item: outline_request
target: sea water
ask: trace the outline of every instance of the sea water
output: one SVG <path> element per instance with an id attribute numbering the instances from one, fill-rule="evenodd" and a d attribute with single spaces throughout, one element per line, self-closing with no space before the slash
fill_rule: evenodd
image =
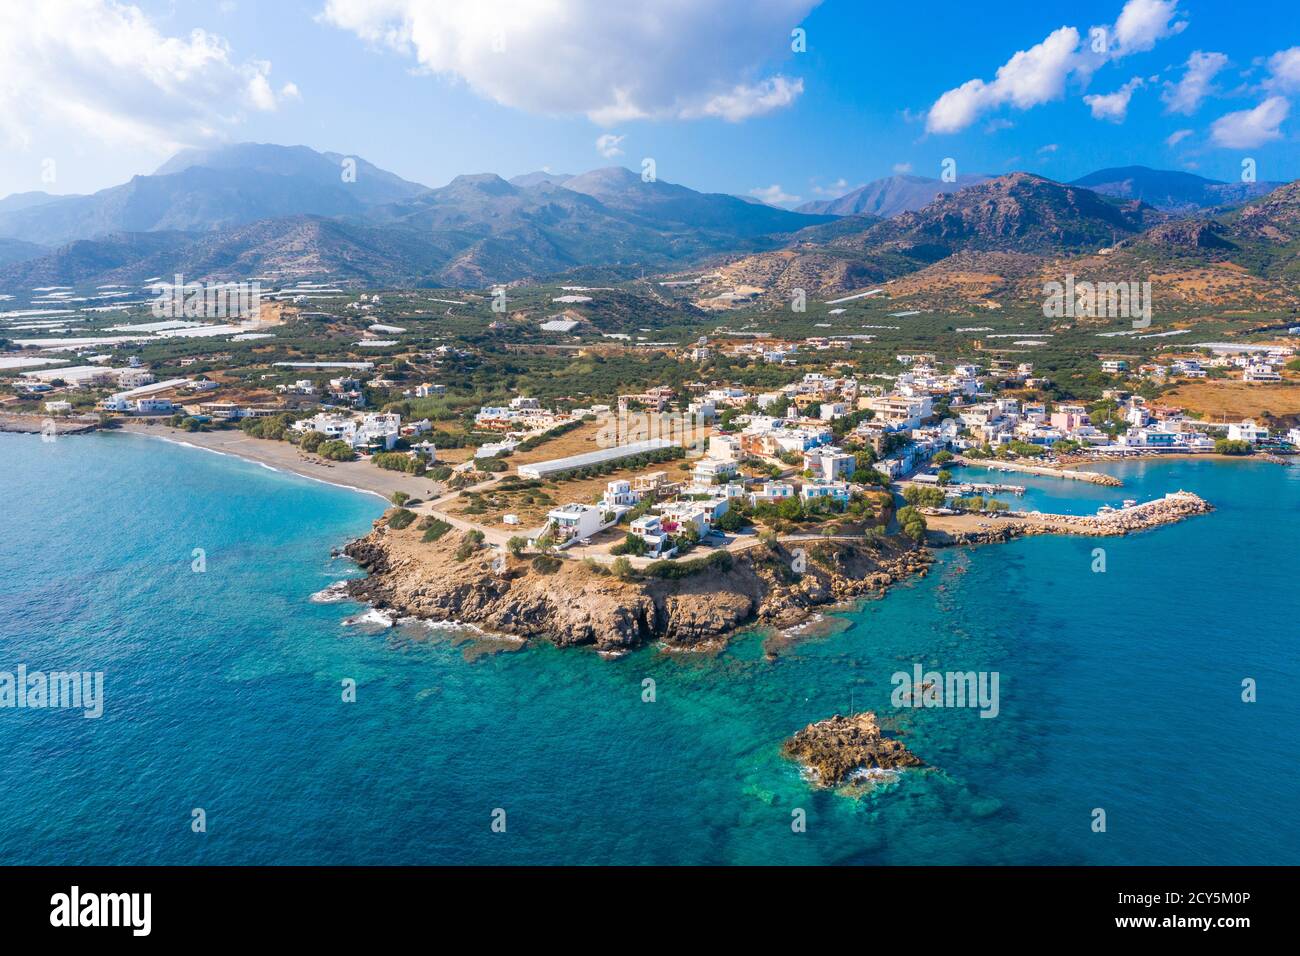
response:
<path id="1" fill-rule="evenodd" d="M 1300 722 L 1296 568 L 1300 469 L 1261 462 L 1161 461 L 1108 465 L 1123 489 L 1054 482 L 1044 496 L 1140 500 L 1184 487 L 1212 501 L 1215 513 L 1123 539 L 1041 537 L 938 553 L 932 572 L 787 640 L 747 632 L 718 655 L 669 654 L 651 647 L 612 661 L 586 650 L 463 641 L 464 632 L 421 625 L 344 624 L 367 610 L 356 603 L 311 600 L 333 582 L 361 572 L 331 551 L 367 531 L 385 505 L 380 499 L 147 437 L 101 433 L 42 442 L 37 436 L 0 435 L 0 669 L 102 671 L 104 716 L 86 720 L 78 710 L 0 708 L 0 862 L 37 864 L 619 863 L 1174 864 L 1300 863 L 1295 771 Z M 928 767 L 874 779 L 855 797 L 812 788 L 779 744 L 812 720 L 870 708 Z M 1000 701 L 996 719 L 971 708 L 894 708 L 892 674 L 923 670 L 998 673 Z M 1243 681 L 1254 682 L 1257 700 L 1243 702 Z"/>

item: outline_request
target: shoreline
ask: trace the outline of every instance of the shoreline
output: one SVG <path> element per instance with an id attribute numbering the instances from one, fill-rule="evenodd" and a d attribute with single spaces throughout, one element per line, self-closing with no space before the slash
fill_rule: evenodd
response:
<path id="1" fill-rule="evenodd" d="M 251 437 L 236 429 L 222 431 L 190 432 L 168 426 L 132 422 L 115 429 L 104 429 L 108 435 L 116 431 L 153 438 L 210 452 L 227 455 L 299 477 L 382 498 L 391 505 L 392 493 L 402 491 L 415 499 L 428 500 L 440 493 L 435 483 L 427 478 L 418 478 L 399 472 L 382 470 L 367 461 L 331 462 L 306 456 L 296 446 L 286 442 Z"/>
<path id="2" fill-rule="evenodd" d="M 564 560 L 549 568 L 531 554 L 515 557 L 491 548 L 468 546 L 465 533 L 454 530 L 424 542 L 419 524 L 396 530 L 380 519 L 371 532 L 343 549 L 367 574 L 347 581 L 348 595 L 391 617 L 472 625 L 488 632 L 547 641 L 561 647 L 586 646 L 610 658 L 650 644 L 669 652 L 710 652 L 720 650 L 740 631 L 766 626 L 782 630 L 806 624 L 811 618 L 857 599 L 881 595 L 903 580 L 927 574 L 933 555 L 898 536 L 871 542 L 828 542 L 808 551 L 802 571 L 791 571 L 795 553 L 778 543 L 747 550 L 716 567 L 677 577 L 638 575 L 627 578 L 591 569 L 582 561 Z"/>

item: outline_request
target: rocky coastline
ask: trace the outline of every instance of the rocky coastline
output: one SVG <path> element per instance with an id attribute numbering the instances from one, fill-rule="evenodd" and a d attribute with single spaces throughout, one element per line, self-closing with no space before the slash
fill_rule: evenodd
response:
<path id="1" fill-rule="evenodd" d="M 489 632 L 549 641 L 560 646 L 587 646 L 606 653 L 620 653 L 651 643 L 677 650 L 698 650 L 718 645 L 737 630 L 751 626 L 789 627 L 808 619 L 817 609 L 882 592 L 897 581 L 927 572 L 931 554 L 901 536 L 876 540 L 806 542 L 802 560 L 796 561 L 794 549 L 772 541 L 733 553 L 726 564 L 672 579 L 642 573 L 625 580 L 595 562 L 540 560 L 534 555 L 513 556 L 496 549 L 474 545 L 463 532 L 452 530 L 431 542 L 422 540 L 418 527 L 390 528 L 382 518 L 372 532 L 343 549 L 369 573 L 348 583 L 348 594 L 392 616 L 473 625 Z"/>

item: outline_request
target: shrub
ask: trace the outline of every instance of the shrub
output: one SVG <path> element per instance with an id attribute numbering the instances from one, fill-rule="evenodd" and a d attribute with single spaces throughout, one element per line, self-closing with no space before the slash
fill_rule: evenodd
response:
<path id="1" fill-rule="evenodd" d="M 1225 438 L 1216 440 L 1215 445 L 1215 452 L 1219 454 L 1237 456 L 1253 454 L 1253 448 L 1250 442 L 1242 440 L 1230 440 Z"/>
<path id="2" fill-rule="evenodd" d="M 719 530 L 727 532 L 736 532 L 745 526 L 745 521 L 739 510 L 735 508 L 729 508 L 714 524 Z"/>
<path id="3" fill-rule="evenodd" d="M 516 535 L 511 537 L 507 543 L 507 548 L 511 554 L 517 557 L 526 549 L 528 541 L 525 537 Z"/>
<path id="4" fill-rule="evenodd" d="M 532 559 L 531 565 L 534 570 L 542 574 L 552 574 L 561 569 L 563 563 L 562 560 L 550 555 L 539 555 Z"/>
<path id="5" fill-rule="evenodd" d="M 317 453 L 324 458 L 335 461 L 354 461 L 357 455 L 349 444 L 340 440 L 331 440 L 322 443 L 318 446 Z"/>
<path id="6" fill-rule="evenodd" d="M 900 527 L 905 535 L 919 544 L 924 538 L 927 528 L 924 516 L 913 507 L 907 506 L 899 510 L 897 517 Z"/>
<path id="7" fill-rule="evenodd" d="M 390 500 L 399 507 L 403 505 L 410 499 L 410 495 L 408 493 L 401 491 L 396 491 L 390 496 Z"/>
<path id="8" fill-rule="evenodd" d="M 415 475 L 421 475 L 425 468 L 424 462 L 407 454 L 396 452 L 380 452 L 372 455 L 372 461 L 377 467 L 387 470 L 400 471 Z"/>
<path id="9" fill-rule="evenodd" d="M 708 570 L 723 572 L 730 570 L 733 563 L 732 555 L 726 551 L 718 551 L 706 557 L 683 561 L 666 560 L 653 562 L 644 569 L 647 575 L 663 579 L 679 579 Z"/>
<path id="10" fill-rule="evenodd" d="M 628 532 L 623 541 L 611 548 L 610 553 L 617 555 L 627 555 L 642 556 L 648 551 L 648 546 L 644 539 L 637 535 Z"/>
<path id="11" fill-rule="evenodd" d="M 482 545 L 484 538 L 483 532 L 476 530 L 472 530 L 467 532 L 464 539 L 458 547 L 454 555 L 456 561 L 464 561 L 470 557 L 479 550 Z"/>
<path id="12" fill-rule="evenodd" d="M 303 435 L 299 442 L 299 447 L 310 453 L 317 452 L 321 444 L 326 441 L 326 436 L 321 432 L 313 430 L 308 432 Z"/>
<path id="13" fill-rule="evenodd" d="M 429 518 L 424 528 L 424 533 L 421 540 L 426 543 L 431 543 L 436 541 L 452 529 L 453 526 L 447 522 L 436 518 Z"/>
<path id="14" fill-rule="evenodd" d="M 610 567 L 614 575 L 620 579 L 626 581 L 636 578 L 636 572 L 630 561 L 627 557 L 617 557 Z"/>
<path id="15" fill-rule="evenodd" d="M 388 527 L 399 530 L 404 529 L 414 522 L 417 516 L 414 512 L 404 508 L 398 508 L 388 520 Z"/>
<path id="16" fill-rule="evenodd" d="M 909 505 L 917 507 L 941 507 L 946 499 L 944 492 L 938 487 L 913 485 L 905 489 L 903 496 Z"/>

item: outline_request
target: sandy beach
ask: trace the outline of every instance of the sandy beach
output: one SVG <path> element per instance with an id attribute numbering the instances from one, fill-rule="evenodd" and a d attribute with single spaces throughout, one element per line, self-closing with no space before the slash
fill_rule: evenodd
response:
<path id="1" fill-rule="evenodd" d="M 439 485 L 427 478 L 416 478 L 403 473 L 380 469 L 368 461 L 330 462 L 306 454 L 288 442 L 253 438 L 236 429 L 206 432 L 188 432 L 165 425 L 137 421 L 125 424 L 117 430 L 134 434 L 147 435 L 238 457 L 300 476 L 388 498 L 396 491 L 406 492 L 414 499 L 427 499 L 439 492 Z"/>

